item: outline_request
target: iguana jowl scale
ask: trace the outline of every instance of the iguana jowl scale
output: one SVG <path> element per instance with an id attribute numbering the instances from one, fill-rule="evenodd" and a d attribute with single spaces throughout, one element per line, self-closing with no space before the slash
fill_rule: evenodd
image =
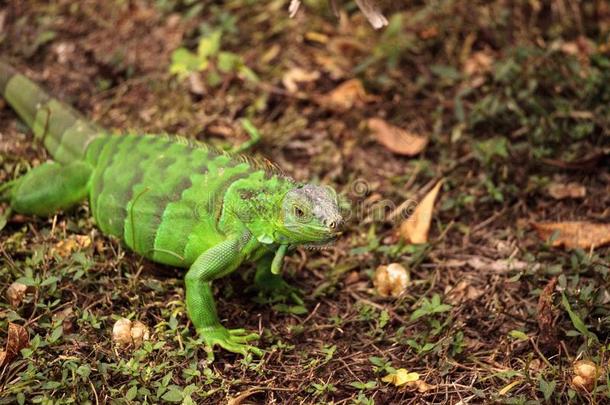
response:
<path id="1" fill-rule="evenodd" d="M 34 83 L 0 61 L 0 92 L 41 141 L 55 160 L 36 167 L 22 177 L 2 186 L 2 199 L 9 202 L 12 210 L 23 214 L 48 215 L 89 198 L 91 212 L 103 233 L 120 238 L 128 247 L 152 261 L 188 269 L 185 277 L 187 313 L 209 349 L 218 344 L 229 351 L 245 354 L 250 351 L 260 355 L 261 350 L 247 343 L 259 337 L 242 329 L 228 330 L 219 323 L 210 282 L 233 272 L 244 261 L 257 261 L 256 284 L 267 289 L 288 288 L 278 274 L 284 255 L 289 247 L 301 244 L 322 245 L 336 238 L 342 221 L 335 192 L 329 187 L 299 184 L 265 165 L 239 155 L 231 155 L 178 137 L 129 134 L 111 134 L 87 120 L 73 109 L 50 97 Z"/>

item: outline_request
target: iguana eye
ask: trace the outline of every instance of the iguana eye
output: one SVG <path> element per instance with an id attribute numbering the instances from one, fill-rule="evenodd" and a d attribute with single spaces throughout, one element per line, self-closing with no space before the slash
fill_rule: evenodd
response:
<path id="1" fill-rule="evenodd" d="M 294 215 L 298 218 L 303 218 L 305 214 L 303 210 L 299 207 L 298 206 L 294 206 L 293 211 L 294 211 Z"/>

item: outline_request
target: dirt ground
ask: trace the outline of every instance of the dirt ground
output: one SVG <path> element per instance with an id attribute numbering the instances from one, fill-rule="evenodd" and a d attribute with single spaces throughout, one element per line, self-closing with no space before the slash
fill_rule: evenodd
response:
<path id="1" fill-rule="evenodd" d="M 288 17 L 288 1 L 106 0 L 10 0 L 0 3 L 0 57 L 104 127 L 121 132 L 173 133 L 228 149 L 248 141 L 247 118 L 262 136 L 249 153 L 270 159 L 295 179 L 332 185 L 353 206 L 347 232 L 334 246 L 318 252 L 301 249 L 287 259 L 284 270 L 287 279 L 302 291 L 306 308 L 249 291 L 254 268 L 248 266 L 215 284 L 220 315 L 225 325 L 259 331 L 263 358 L 240 356 L 218 350 L 211 364 L 185 314 L 182 272 L 143 260 L 97 230 L 86 205 L 48 219 L 11 215 L 0 235 L 0 280 L 3 295 L 15 280 L 30 286 L 21 302 L 0 301 L 0 335 L 6 341 L 9 322 L 24 326 L 29 334 L 29 346 L 0 368 L 0 403 L 226 403 L 307 404 L 608 403 L 610 396 L 607 349 L 610 324 L 610 248 L 603 247 L 572 249 L 555 246 L 558 235 L 538 237 L 532 224 L 546 222 L 587 221 L 603 227 L 598 238 L 608 240 L 610 205 L 610 7 L 605 1 L 439 1 L 380 2 L 390 26 L 375 32 L 352 2 L 345 2 L 338 20 L 323 1 L 307 1 L 293 20 Z M 9 181 L 49 157 L 3 100 L 0 112 L 0 182 Z M 400 222 L 390 210 L 417 204 L 443 178 L 426 244 L 408 244 L 401 237 Z M 151 329 L 151 339 L 138 349 L 116 347 L 111 340 L 112 326 L 120 316 L 141 321 Z M 409 284 L 399 297 L 381 297 L 371 282 L 376 268 L 398 262 L 408 270 Z M 428 141 L 424 149 L 408 157 L 371 128 L 374 117 Z M 179 47 L 192 56 L 217 34 L 221 52 L 208 51 L 206 67 L 187 67 L 174 53 Z M 584 388 L 573 381 L 576 360 L 592 360 L 600 377 Z M 416 382 L 396 386 L 383 377 L 417 372 Z"/>

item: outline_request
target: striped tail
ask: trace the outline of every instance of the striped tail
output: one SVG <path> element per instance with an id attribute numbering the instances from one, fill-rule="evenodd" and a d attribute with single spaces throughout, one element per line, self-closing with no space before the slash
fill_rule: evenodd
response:
<path id="1" fill-rule="evenodd" d="M 74 109 L 49 96 L 44 90 L 23 75 L 19 73 L 10 66 L 0 61 L 0 93 L 29 127 L 33 130 L 35 138 L 41 140 L 43 144 L 56 161 L 66 163 L 83 159 L 88 144 L 99 135 L 105 133 L 103 129 L 92 123 Z"/>

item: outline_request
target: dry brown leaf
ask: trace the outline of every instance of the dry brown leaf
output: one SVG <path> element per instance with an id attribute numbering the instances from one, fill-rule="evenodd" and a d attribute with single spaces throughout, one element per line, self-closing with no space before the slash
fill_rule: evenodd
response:
<path id="1" fill-rule="evenodd" d="M 575 41 L 570 41 L 559 43 L 559 48 L 563 53 L 574 56 L 577 56 L 584 60 L 588 57 L 595 51 L 595 47 L 592 42 L 583 36 L 579 36 Z"/>
<path id="2" fill-rule="evenodd" d="M 430 390 L 435 388 L 435 386 L 426 383 L 425 381 L 421 380 L 411 382 L 407 383 L 407 386 L 414 388 L 420 393 L 424 393 Z"/>
<path id="3" fill-rule="evenodd" d="M 298 90 L 298 83 L 303 83 L 316 81 L 320 77 L 320 73 L 316 71 L 307 71 L 298 67 L 296 67 L 291 69 L 284 74 L 282 78 L 282 82 L 285 88 L 291 93 L 296 93 Z"/>
<path id="4" fill-rule="evenodd" d="M 314 59 L 317 65 L 325 72 L 329 75 L 331 79 L 335 80 L 339 80 L 345 78 L 348 73 L 348 67 L 343 58 L 339 58 L 319 53 L 321 54 L 314 54 Z M 320 103 L 320 100 L 317 101 Z"/>
<path id="5" fill-rule="evenodd" d="M 26 330 L 23 326 L 13 323 L 9 323 L 7 340 L 5 350 L 0 351 L 0 367 L 1 367 L 11 362 L 21 349 L 27 347 L 29 340 L 28 334 Z"/>
<path id="6" fill-rule="evenodd" d="M 21 283 L 17 282 L 13 282 L 8 288 L 6 292 L 6 296 L 9 303 L 15 308 L 19 306 L 22 302 L 26 294 L 34 290 L 33 286 L 27 286 Z"/>
<path id="7" fill-rule="evenodd" d="M 466 280 L 461 280 L 457 285 L 453 286 L 446 286 L 445 293 L 446 301 L 450 304 L 454 305 L 458 305 L 464 302 L 469 301 L 473 301 L 481 297 L 485 292 L 473 286 Z"/>
<path id="8" fill-rule="evenodd" d="M 408 156 L 413 156 L 418 154 L 424 149 L 428 142 L 428 138 L 422 136 L 416 135 L 398 127 L 394 126 L 379 118 L 370 118 L 367 123 L 377 140 L 388 149 L 395 153 Z"/>
<path id="9" fill-rule="evenodd" d="M 556 311 L 553 305 L 553 295 L 557 282 L 557 278 L 553 277 L 547 284 L 541 292 L 538 300 L 537 309 L 537 320 L 539 331 L 539 340 L 542 345 L 555 345 L 557 342 L 557 331 L 554 325 Z"/>
<path id="10" fill-rule="evenodd" d="M 574 248 L 578 248 L 587 249 L 600 247 L 610 243 L 610 224 L 598 223 L 594 223 L 583 221 L 569 221 L 565 222 L 558 222 L 534 223 L 532 224 L 541 239 L 547 240 L 557 232 L 557 235 L 551 243 L 552 247 L 558 247 L 563 246 L 569 249 Z"/>
<path id="11" fill-rule="evenodd" d="M 206 92 L 206 85 L 205 85 L 199 72 L 194 72 L 189 75 L 188 78 L 189 89 L 193 94 L 200 95 L 204 95 Z"/>
<path id="12" fill-rule="evenodd" d="M 87 235 L 76 235 L 62 240 L 55 245 L 50 251 L 51 255 L 56 254 L 63 258 L 67 257 L 76 250 L 84 249 L 88 248 L 91 244 L 91 238 Z"/>
<path id="13" fill-rule="evenodd" d="M 427 243 L 428 239 L 428 235 L 432 218 L 433 209 L 435 201 L 441 186 L 444 180 L 440 180 L 428 193 L 422 200 L 421 202 L 415 209 L 412 216 L 405 220 L 400 227 L 400 234 L 408 243 L 417 244 Z"/>
<path id="14" fill-rule="evenodd" d="M 438 37 L 439 33 L 438 27 L 436 26 L 429 26 L 431 27 L 427 27 L 422 30 L 418 32 L 418 34 L 420 38 L 425 40 Z"/>
<path id="15" fill-rule="evenodd" d="M 360 276 L 359 272 L 356 271 L 352 271 L 348 273 L 343 282 L 344 282 L 345 285 L 351 285 L 356 283 L 360 281 Z"/>
<path id="16" fill-rule="evenodd" d="M 470 56 L 464 63 L 463 69 L 465 74 L 469 76 L 480 74 L 488 73 L 494 60 L 492 56 L 488 52 L 482 51 L 472 53 Z"/>
<path id="17" fill-rule="evenodd" d="M 277 43 L 273 45 L 261 56 L 260 60 L 262 64 L 263 65 L 267 65 L 271 63 L 279 54 L 281 50 L 281 46 Z"/>
<path id="18" fill-rule="evenodd" d="M 311 31 L 310 31 L 305 34 L 305 39 L 312 42 L 316 42 L 322 44 L 327 44 L 329 40 L 329 36 L 325 34 L 319 32 Z"/>
<path id="19" fill-rule="evenodd" d="M 570 198 L 584 198 L 586 195 L 586 188 L 582 184 L 575 182 L 565 183 L 551 183 L 548 187 L 548 192 L 551 197 L 558 200 Z"/>
<path id="20" fill-rule="evenodd" d="M 52 317 L 53 324 L 57 324 L 61 322 L 64 334 L 68 334 L 73 332 L 74 328 L 73 321 L 75 317 L 74 311 L 72 307 L 67 307 L 62 310 L 53 314 Z"/>
<path id="21" fill-rule="evenodd" d="M 367 94 L 361 82 L 357 79 L 352 79 L 344 82 L 329 92 L 321 96 L 317 97 L 317 102 L 322 106 L 331 110 L 342 112 L 347 111 L 355 107 L 360 107 L 369 102 L 376 100 L 378 98 Z"/>

